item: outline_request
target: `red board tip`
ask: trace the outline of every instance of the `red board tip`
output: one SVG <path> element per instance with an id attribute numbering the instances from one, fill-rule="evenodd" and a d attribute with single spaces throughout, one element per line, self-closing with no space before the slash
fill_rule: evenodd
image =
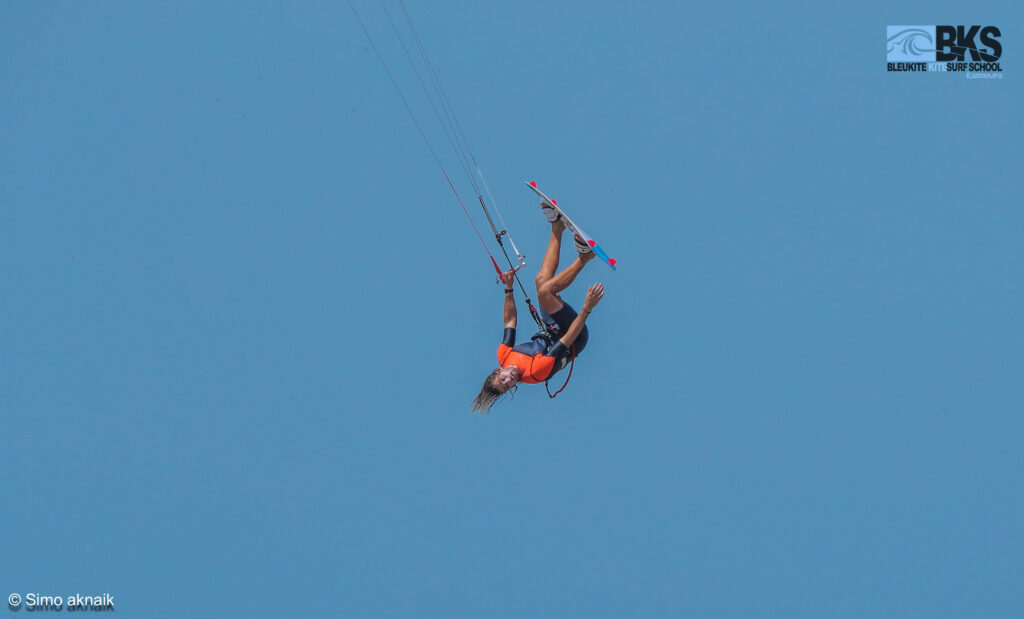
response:
<path id="1" fill-rule="evenodd" d="M 588 245 L 589 243 L 590 247 L 594 247 L 596 244 L 597 243 L 593 240 L 588 240 Z"/>
<path id="2" fill-rule="evenodd" d="M 609 264 L 613 266 L 614 266 L 617 264 L 617 260 L 612 258 L 609 259 Z"/>
<path id="3" fill-rule="evenodd" d="M 553 205 L 557 206 L 557 201 L 553 199 L 551 201 Z"/>
<path id="4" fill-rule="evenodd" d="M 537 185 L 536 181 L 530 181 L 529 184 L 536 189 Z"/>

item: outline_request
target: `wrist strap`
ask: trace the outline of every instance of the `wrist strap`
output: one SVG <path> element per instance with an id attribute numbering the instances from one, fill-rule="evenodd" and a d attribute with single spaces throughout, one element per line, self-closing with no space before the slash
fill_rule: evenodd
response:
<path id="1" fill-rule="evenodd" d="M 506 288 L 505 291 L 506 294 L 513 293 L 514 290 L 511 288 Z"/>

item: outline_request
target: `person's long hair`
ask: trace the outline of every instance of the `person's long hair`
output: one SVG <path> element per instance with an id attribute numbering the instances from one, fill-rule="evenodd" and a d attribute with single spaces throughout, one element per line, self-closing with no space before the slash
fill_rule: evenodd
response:
<path id="1" fill-rule="evenodd" d="M 505 392 L 500 391 L 494 384 L 494 380 L 502 368 L 497 368 L 490 373 L 485 380 L 481 389 L 473 401 L 473 412 L 487 413 L 496 402 Z M 517 387 L 513 387 L 510 391 L 514 391 Z"/>

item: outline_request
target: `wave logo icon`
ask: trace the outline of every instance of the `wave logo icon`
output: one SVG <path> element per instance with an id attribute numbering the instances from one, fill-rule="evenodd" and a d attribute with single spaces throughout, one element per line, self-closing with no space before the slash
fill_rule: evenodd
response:
<path id="1" fill-rule="evenodd" d="M 934 37 L 936 30 L 934 25 L 926 26 L 887 26 L 887 62 L 918 62 L 935 61 L 935 41 Z"/>

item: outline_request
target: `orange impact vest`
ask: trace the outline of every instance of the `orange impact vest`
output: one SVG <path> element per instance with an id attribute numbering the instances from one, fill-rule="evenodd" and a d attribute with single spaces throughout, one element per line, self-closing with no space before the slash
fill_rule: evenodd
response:
<path id="1" fill-rule="evenodd" d="M 502 343 L 498 346 L 497 357 L 502 368 L 514 365 L 520 369 L 522 373 L 521 381 L 527 383 L 541 383 L 551 376 L 555 366 L 556 358 L 539 354 L 531 356 L 515 351 L 510 347 Z"/>

